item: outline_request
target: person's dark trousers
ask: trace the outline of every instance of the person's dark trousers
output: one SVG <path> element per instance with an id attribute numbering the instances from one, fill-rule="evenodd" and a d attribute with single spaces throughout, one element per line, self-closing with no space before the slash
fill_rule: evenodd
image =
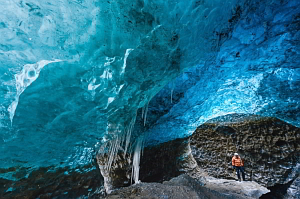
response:
<path id="1" fill-rule="evenodd" d="M 240 167 L 236 166 L 235 169 L 236 167 L 237 176 L 240 182 L 241 178 L 240 177 L 240 171 L 242 174 L 243 181 L 245 181 L 245 176 L 244 167 Z"/>

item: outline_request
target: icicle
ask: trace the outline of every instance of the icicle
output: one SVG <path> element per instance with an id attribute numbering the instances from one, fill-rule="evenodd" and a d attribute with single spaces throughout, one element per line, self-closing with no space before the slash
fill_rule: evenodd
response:
<path id="1" fill-rule="evenodd" d="M 144 107 L 142 107 L 142 120 L 144 116 Z"/>
<path id="2" fill-rule="evenodd" d="M 149 103 L 149 101 L 146 106 L 146 108 L 144 118 L 144 127 L 146 123 L 148 109 Z"/>
<path id="3" fill-rule="evenodd" d="M 113 161 L 114 160 L 116 155 L 119 148 L 118 141 L 119 143 L 118 135 L 116 139 L 117 140 L 112 141 L 109 155 L 109 159 L 107 164 L 107 168 L 109 172 L 111 169 L 111 168 Z"/>
<path id="4" fill-rule="evenodd" d="M 135 184 L 140 183 L 139 178 L 140 161 L 142 146 L 143 141 L 143 137 L 137 139 L 135 148 L 133 156 L 132 174 L 131 177 L 131 183 L 132 185 L 132 180 L 134 180 Z"/>
<path id="5" fill-rule="evenodd" d="M 128 147 L 130 143 L 131 136 L 134 125 L 134 123 L 135 125 L 136 115 L 131 121 L 127 130 L 126 135 L 125 147 L 124 154 L 124 158 L 125 158 L 128 148 Z"/>
<path id="6" fill-rule="evenodd" d="M 123 154 L 124 158 L 125 158 L 129 144 L 130 143 L 131 133 L 130 128 L 129 130 L 130 127 L 127 128 L 129 129 L 126 129 L 126 136 L 125 143 L 124 152 L 124 156 Z"/>
<path id="7" fill-rule="evenodd" d="M 114 160 L 118 152 L 123 139 L 124 139 L 122 134 L 120 132 L 120 127 L 118 124 L 117 126 L 114 124 L 109 124 L 108 126 L 108 130 L 107 130 L 109 135 L 113 135 L 114 136 L 113 139 L 106 141 L 108 142 L 107 146 L 109 146 L 108 155 L 109 155 L 108 160 L 106 164 L 106 168 L 109 172 L 111 169 L 111 167 Z M 105 154 L 104 152 L 103 154 Z"/>
<path id="8" fill-rule="evenodd" d="M 129 144 L 130 146 L 130 141 L 132 133 L 136 120 L 137 114 L 137 110 L 136 112 L 129 124 L 128 128 L 126 130 L 125 141 L 124 156 L 125 159 L 126 154 L 128 150 Z"/>
<path id="9" fill-rule="evenodd" d="M 136 119 L 137 114 L 136 112 L 134 116 L 127 127 L 123 129 L 123 133 L 121 130 L 121 126 L 119 123 L 118 125 L 109 123 L 107 127 L 107 137 L 104 137 L 103 141 L 104 141 L 103 145 L 100 149 L 99 153 L 103 154 L 104 159 L 108 159 L 105 165 L 106 170 L 110 171 L 112 166 L 119 151 L 121 147 L 124 147 L 124 159 L 126 155 L 126 154 L 129 149 L 131 136 L 132 136 L 132 133 Z"/>

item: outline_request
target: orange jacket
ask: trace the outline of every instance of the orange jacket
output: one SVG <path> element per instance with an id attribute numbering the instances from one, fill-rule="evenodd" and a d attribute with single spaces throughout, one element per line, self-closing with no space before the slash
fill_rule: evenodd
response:
<path id="1" fill-rule="evenodd" d="M 240 157 L 240 156 L 237 157 L 233 156 L 232 161 L 232 166 L 244 166 L 244 162 Z"/>

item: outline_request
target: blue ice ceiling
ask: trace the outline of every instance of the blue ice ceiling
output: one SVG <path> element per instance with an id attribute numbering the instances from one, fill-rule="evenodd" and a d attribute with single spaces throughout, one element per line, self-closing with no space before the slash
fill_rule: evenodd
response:
<path id="1" fill-rule="evenodd" d="M 295 125 L 300 125 L 300 87 L 299 46 L 300 10 L 299 1 L 248 1 L 198 0 L 188 1 L 160 0 L 86 1 L 81 0 L 39 1 L 2 1 L 1 5 L 0 24 L 0 78 L 1 82 L 0 121 L 0 168 L 19 166 L 24 167 L 83 165 L 92 161 L 95 147 L 105 140 L 113 140 L 129 130 L 137 114 L 138 119 L 134 131 L 137 136 L 146 132 L 150 137 L 149 142 L 166 140 L 188 135 L 200 124 L 213 117 L 233 112 L 252 113 L 278 117 Z M 143 120 L 140 114 L 142 106 L 144 111 Z"/>
<path id="2" fill-rule="evenodd" d="M 256 9 L 248 9 L 246 17 L 242 17 L 232 32 L 232 36 L 223 43 L 215 59 L 207 61 L 192 68 L 185 70 L 180 76 L 173 80 L 151 100 L 148 110 L 148 126 L 144 128 L 147 135 L 149 144 L 157 143 L 184 136 L 191 135 L 197 127 L 209 119 L 231 113 L 260 114 L 258 115 L 277 117 L 296 126 L 300 126 L 300 58 L 299 23 L 300 9 L 294 6 L 300 2 L 290 2 L 279 7 L 267 6 L 263 3 L 257 5 Z"/>

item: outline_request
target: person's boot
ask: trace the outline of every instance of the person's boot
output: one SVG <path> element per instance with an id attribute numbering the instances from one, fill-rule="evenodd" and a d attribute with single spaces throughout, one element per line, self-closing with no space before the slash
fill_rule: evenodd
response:
<path id="1" fill-rule="evenodd" d="M 240 174 L 241 173 L 237 172 L 238 181 L 241 182 L 241 179 Z"/>
<path id="2" fill-rule="evenodd" d="M 242 177 L 243 181 L 247 181 L 245 179 L 245 173 L 242 173 Z"/>

